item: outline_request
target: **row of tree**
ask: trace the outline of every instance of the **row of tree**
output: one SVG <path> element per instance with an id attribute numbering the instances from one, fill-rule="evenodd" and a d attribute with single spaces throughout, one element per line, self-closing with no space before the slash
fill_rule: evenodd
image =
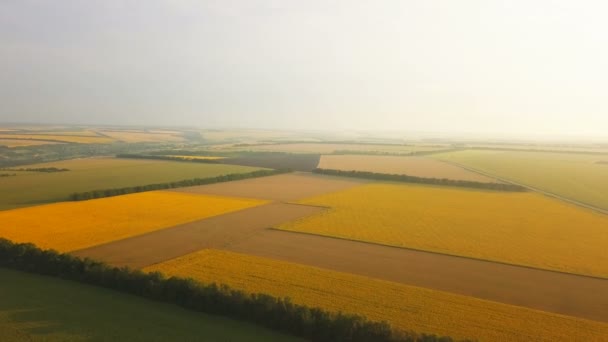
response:
<path id="1" fill-rule="evenodd" d="M 449 342 L 454 340 L 448 337 L 395 331 L 385 322 L 374 322 L 360 316 L 329 312 L 321 309 L 294 304 L 287 298 L 277 298 L 264 294 L 252 294 L 232 289 L 225 285 L 205 284 L 189 279 L 175 277 L 167 278 L 161 273 L 147 273 L 137 270 L 113 267 L 90 259 L 84 259 L 50 250 L 42 250 L 31 244 L 18 244 L 5 239 L 0 239 L 0 266 L 99 286 L 155 300 L 172 303 L 191 310 L 220 315 L 251 322 L 276 330 L 315 341 L 431 341 Z"/>
<path id="2" fill-rule="evenodd" d="M 119 154 L 115 156 L 118 158 L 141 159 L 165 160 L 174 161 L 203 163 L 214 164 L 218 164 L 222 161 L 218 159 L 204 159 L 190 158 L 186 155 L 182 156 L 156 155 L 145 154 Z"/>
<path id="3" fill-rule="evenodd" d="M 48 167 L 46 168 L 4 168 L 0 169 L 0 170 L 5 171 L 14 171 L 25 172 L 23 171 L 32 172 L 43 172 L 47 173 L 62 172 L 70 171 L 69 169 L 65 168 Z"/>
<path id="4" fill-rule="evenodd" d="M 316 173 L 328 175 L 359 178 L 378 180 L 425 184 L 446 186 L 463 187 L 470 188 L 512 192 L 524 192 L 528 190 L 526 188 L 518 185 L 502 183 L 487 183 L 471 181 L 433 178 L 428 178 L 405 175 L 376 173 L 363 171 L 348 171 L 318 168 L 312 171 Z"/>
<path id="5" fill-rule="evenodd" d="M 224 182 L 275 175 L 285 173 L 292 172 L 288 169 L 281 169 L 279 170 L 258 170 L 247 173 L 241 173 L 222 175 L 214 177 L 190 179 L 172 182 L 152 184 L 129 187 L 94 190 L 90 191 L 74 193 L 69 196 L 69 199 L 73 201 L 78 201 L 115 196 L 148 191 L 162 190 L 176 188 L 193 186 Z"/>

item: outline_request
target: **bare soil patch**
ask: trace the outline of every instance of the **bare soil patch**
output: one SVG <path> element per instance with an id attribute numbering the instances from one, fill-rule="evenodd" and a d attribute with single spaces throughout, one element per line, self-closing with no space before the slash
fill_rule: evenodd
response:
<path id="1" fill-rule="evenodd" d="M 116 266 L 127 266 L 137 268 L 141 268 L 171 259 L 206 248 L 222 248 L 229 244 L 249 238 L 265 229 L 283 222 L 318 213 L 323 208 L 283 203 L 273 203 L 266 205 L 260 206 L 185 224 L 166 229 L 121 240 L 73 252 L 74 255 L 100 260 Z"/>
<path id="2" fill-rule="evenodd" d="M 370 181 L 354 179 L 344 179 L 307 173 L 293 173 L 236 181 L 176 189 L 174 191 L 204 194 L 209 194 L 233 197 L 252 198 L 281 201 L 293 201 L 341 190 L 370 182 Z"/>
<path id="3" fill-rule="evenodd" d="M 465 169 L 457 166 L 433 159 L 423 157 L 389 156 L 353 155 L 323 155 L 319 164 L 319 168 L 349 171 L 353 170 L 389 174 L 396 174 L 427 178 L 449 179 L 481 182 L 488 183 L 494 183 L 498 182 L 497 180 Z"/>
<path id="4" fill-rule="evenodd" d="M 451 256 L 310 235 L 272 230 L 267 230 L 262 233 L 232 243 L 224 248 L 230 251 L 249 254 L 345 272 L 417 286 L 450 292 L 520 306 L 594 320 L 608 322 L 608 280 L 528 268 Z"/>

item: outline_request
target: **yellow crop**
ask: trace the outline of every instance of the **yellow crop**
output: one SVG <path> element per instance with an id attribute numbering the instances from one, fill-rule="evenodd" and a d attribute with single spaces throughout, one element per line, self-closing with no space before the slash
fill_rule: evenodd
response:
<path id="1" fill-rule="evenodd" d="M 153 133 L 143 132 L 121 131 L 103 131 L 102 134 L 117 140 L 125 142 L 152 142 L 181 141 L 185 140 L 180 136 L 175 134 Z"/>
<path id="2" fill-rule="evenodd" d="M 98 136 L 82 136 L 60 135 L 34 134 L 0 134 L 0 139 L 21 139 L 48 140 L 65 142 L 76 143 L 110 143 L 114 141 L 114 139 L 106 137 Z"/>
<path id="3" fill-rule="evenodd" d="M 426 289 L 286 262 L 216 250 L 204 250 L 149 267 L 145 271 L 159 271 L 171 276 L 190 277 L 206 283 L 221 283 L 251 293 L 266 293 L 279 297 L 290 297 L 294 303 L 319 307 L 329 310 L 361 314 L 371 319 L 380 321 L 385 320 L 400 329 L 447 335 L 457 338 L 472 338 L 484 341 L 565 341 L 575 339 L 585 341 L 599 341 L 608 334 L 608 324 L 565 316 L 432 290 Z"/>
<path id="4" fill-rule="evenodd" d="M 328 194 L 302 201 L 307 204 L 331 207 L 327 212 L 280 225 L 280 229 L 289 230 L 431 251 L 588 275 L 608 277 L 608 217 L 533 193 L 515 193 L 480 191 L 411 185 L 380 184 L 376 183 L 353 188 L 340 192 Z"/>
<path id="5" fill-rule="evenodd" d="M 4 211 L 0 211 L 0 236 L 16 242 L 31 242 L 44 249 L 51 248 L 63 252 L 81 249 L 197 220 L 263 204 L 263 200 L 241 199 L 163 191 L 155 191 L 80 202 L 66 202 Z"/>

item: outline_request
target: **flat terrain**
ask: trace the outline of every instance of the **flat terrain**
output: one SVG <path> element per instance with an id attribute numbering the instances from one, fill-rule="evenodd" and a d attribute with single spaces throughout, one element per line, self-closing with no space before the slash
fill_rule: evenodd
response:
<path id="1" fill-rule="evenodd" d="M 97 143 L 101 144 L 114 142 L 115 140 L 111 138 L 102 136 L 90 136 L 86 135 L 82 136 L 71 135 L 55 134 L 0 134 L 0 139 L 13 139 L 36 140 L 42 140 L 63 142 L 70 143 L 83 143 L 88 144 Z"/>
<path id="2" fill-rule="evenodd" d="M 361 155 L 322 155 L 318 168 L 349 171 L 353 170 L 379 173 L 408 175 L 418 177 L 460 180 L 481 182 L 488 183 L 497 182 L 495 179 L 478 174 L 459 167 L 430 158 L 424 157 L 402 156 L 383 156 Z"/>
<path id="3" fill-rule="evenodd" d="M 253 293 L 261 292 L 291 298 L 293 302 L 322 307 L 330 310 L 359 313 L 375 320 L 387 320 L 398 328 L 448 335 L 458 338 L 473 338 L 489 341 L 560 341 L 570 340 L 600 341 L 608 335 L 608 324 L 558 315 L 441 292 L 364 277 L 269 259 L 222 251 L 205 250 L 147 268 L 148 271 L 160 271 L 166 274 L 193 278 L 206 282 L 219 282 Z"/>
<path id="4" fill-rule="evenodd" d="M 0 146 L 5 146 L 11 148 L 11 147 L 28 146 L 43 145 L 54 144 L 58 144 L 59 142 L 44 141 L 38 140 L 32 140 L 10 139 L 0 139 Z"/>
<path id="5" fill-rule="evenodd" d="M 28 274 L 0 268 L 0 338 L 3 342 L 42 341 L 47 342 L 100 341 L 198 341 L 203 336 L 208 341 L 298 341 L 296 339 L 249 324 L 217 316 L 213 316 L 181 309 L 176 306 L 127 295 L 117 292 L 49 277 Z"/>
<path id="6" fill-rule="evenodd" d="M 192 163 L 154 160 L 134 159 L 99 158 L 88 158 L 23 166 L 18 167 L 37 168 L 55 167 L 68 169 L 71 171 L 52 173 L 18 173 L 18 176 L 0 178 L 0 210 L 68 200 L 69 195 L 75 192 L 83 192 L 99 189 L 116 188 L 177 181 L 185 179 L 213 177 L 225 174 L 249 172 L 260 169 L 250 167 L 229 165 Z"/>
<path id="7" fill-rule="evenodd" d="M 78 202 L 66 202 L 4 211 L 0 211 L 0 236 L 16 242 L 31 242 L 44 249 L 53 249 L 63 252 L 81 249 L 173 226 L 264 204 L 263 200 L 230 198 L 213 196 L 160 191 L 154 191 Z"/>
<path id="8" fill-rule="evenodd" d="M 282 203 L 272 203 L 260 206 L 209 218 L 149 233 L 80 250 L 73 253 L 78 256 L 102 260 L 116 266 L 126 266 L 139 268 L 158 263 L 206 248 L 222 248 L 235 242 L 247 239 L 279 223 L 318 213 L 322 208 Z"/>
<path id="9" fill-rule="evenodd" d="M 115 140 L 129 143 L 144 142 L 179 142 L 184 141 L 184 138 L 180 135 L 176 133 L 164 133 L 140 132 L 136 131 L 132 132 L 126 131 L 114 131 L 106 130 L 101 132 L 102 134 Z"/>
<path id="10" fill-rule="evenodd" d="M 342 178 L 319 175 L 308 173 L 291 173 L 273 176 L 249 179 L 230 182 L 174 189 L 174 191 L 235 197 L 252 198 L 280 201 L 296 201 L 305 198 L 347 189 L 363 184 L 369 183 L 369 181 L 356 179 Z"/>
<path id="11" fill-rule="evenodd" d="M 449 292 L 504 303 L 593 320 L 608 322 L 608 280 L 509 265 L 485 261 L 346 240 L 274 230 L 268 230 L 245 239 L 239 240 L 223 248 L 225 250 L 344 272 L 410 285 Z"/>
<path id="12" fill-rule="evenodd" d="M 587 154 L 528 152 L 506 151 L 469 150 L 464 151 L 439 154 L 434 157 L 466 166 L 501 178 L 519 183 L 580 202 L 608 210 L 608 173 L 605 166 L 597 163 L 597 161 L 606 160 L 606 156 Z"/>
<path id="13" fill-rule="evenodd" d="M 412 152 L 425 151 L 433 151 L 445 149 L 446 148 L 441 146 L 411 145 L 368 144 L 354 144 L 332 143 L 286 143 L 284 144 L 265 144 L 241 146 L 237 146 L 231 149 L 237 150 L 260 151 L 279 152 L 302 153 L 308 153 L 329 154 L 340 151 L 360 152 L 385 153 L 408 154 Z"/>
<path id="14" fill-rule="evenodd" d="M 314 197 L 299 203 L 332 208 L 317 215 L 280 225 L 281 229 L 436 252 L 600 277 L 608 277 L 608 228 L 608 216 L 603 215 L 533 193 L 514 193 L 472 190 L 414 185 L 374 183 Z"/>

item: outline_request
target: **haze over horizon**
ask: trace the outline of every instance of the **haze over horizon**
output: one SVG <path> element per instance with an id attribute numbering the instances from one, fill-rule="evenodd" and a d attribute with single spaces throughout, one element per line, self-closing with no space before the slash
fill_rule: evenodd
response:
<path id="1" fill-rule="evenodd" d="M 376 1 L 186 1 L 120 1 L 8 1 L 0 2 L 0 122 L 80 124 L 153 125 L 286 129 L 387 130 L 523 135 L 599 137 L 608 138 L 608 22 L 604 19 L 608 5 L 601 1 Z"/>

